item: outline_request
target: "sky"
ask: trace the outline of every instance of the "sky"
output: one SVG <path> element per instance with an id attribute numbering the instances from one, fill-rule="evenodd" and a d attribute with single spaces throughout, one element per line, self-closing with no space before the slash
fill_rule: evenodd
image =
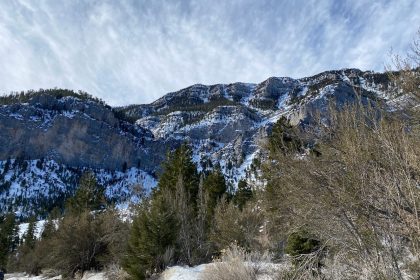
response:
<path id="1" fill-rule="evenodd" d="M 111 105 L 116 106 L 151 102 L 167 93 L 198 83 L 209 84 L 239 82 L 260 82 L 272 76 L 285 76 L 297 78 L 313 75 L 326 70 L 349 68 L 358 68 L 364 70 L 383 71 L 391 49 L 396 53 L 402 54 L 406 53 L 420 26 L 420 0 L 373 1 L 351 0 L 210 0 L 195 1 L 125 0 L 114 1 L 75 0 L 0 0 L 0 94 L 23 90 L 58 87 L 85 91 L 104 100 Z"/>

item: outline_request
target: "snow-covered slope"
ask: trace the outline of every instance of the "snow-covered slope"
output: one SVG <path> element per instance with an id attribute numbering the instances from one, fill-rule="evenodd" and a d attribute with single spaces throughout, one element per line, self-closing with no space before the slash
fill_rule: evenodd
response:
<path id="1" fill-rule="evenodd" d="M 269 133 L 272 126 L 283 114 L 296 124 L 302 121 L 308 121 L 311 112 L 325 109 L 332 99 L 340 105 L 350 102 L 354 102 L 359 98 L 363 100 L 372 99 L 387 99 L 392 87 L 386 75 L 372 72 L 365 72 L 355 69 L 346 69 L 337 71 L 328 71 L 315 76 L 301 79 L 283 78 L 272 77 L 259 84 L 236 83 L 227 85 L 220 84 L 208 86 L 202 85 L 196 85 L 171 93 L 148 105 L 132 105 L 121 109 L 124 113 L 137 120 L 135 125 L 145 130 L 150 130 L 155 140 L 172 147 L 186 141 L 193 146 L 194 158 L 200 169 L 210 168 L 216 164 L 220 164 L 229 182 L 234 186 L 253 169 L 254 158 L 258 157 L 263 138 Z"/>
<path id="2" fill-rule="evenodd" d="M 156 184 L 156 180 L 151 176 L 145 172 L 134 167 L 128 169 L 124 171 L 109 171 L 102 169 L 93 169 L 85 168 L 81 169 L 73 168 L 69 168 L 52 160 L 23 160 L 19 162 L 16 160 L 8 160 L 4 161 L 0 161 L 0 207 L 1 212 L 7 212 L 12 211 L 19 215 L 28 216 L 35 208 L 38 215 L 47 213 L 55 206 L 59 206 L 63 203 L 65 199 L 73 194 L 83 172 L 92 172 L 100 185 L 105 187 L 105 194 L 108 199 L 120 203 L 136 202 L 145 193 L 149 192 Z"/>
<path id="3" fill-rule="evenodd" d="M 322 72 L 315 76 L 299 79 L 272 77 L 258 84 L 242 83 L 207 85 L 194 85 L 176 92 L 170 93 L 150 104 L 113 108 L 96 99 L 65 90 L 52 90 L 39 93 L 20 94 L 7 98 L 0 98 L 0 211 L 14 211 L 25 213 L 36 209 L 47 210 L 73 193 L 82 171 L 92 171 L 105 188 L 108 197 L 121 203 L 135 198 L 139 188 L 134 186 L 143 186 L 147 191 L 155 185 L 160 169 L 160 163 L 165 159 L 167 152 L 188 141 L 193 149 L 193 157 L 200 170 L 210 169 L 219 163 L 228 181 L 233 187 L 245 176 L 252 177 L 251 171 L 257 169 L 258 159 L 264 139 L 270 132 L 273 124 L 282 116 L 288 117 L 293 124 L 309 122 L 313 111 L 324 112 L 331 101 L 340 106 L 349 102 L 369 100 L 382 103 L 395 110 L 402 106 L 416 106 L 419 101 L 403 95 L 393 99 L 390 93 L 395 90 L 386 74 L 366 72 L 355 69 Z"/>

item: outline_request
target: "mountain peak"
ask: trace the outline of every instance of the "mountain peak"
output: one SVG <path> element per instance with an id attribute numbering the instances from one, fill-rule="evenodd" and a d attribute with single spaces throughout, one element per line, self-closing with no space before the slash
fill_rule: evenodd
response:
<path id="1" fill-rule="evenodd" d="M 130 184 L 150 184 L 152 178 L 160 172 L 160 163 L 165 159 L 167 152 L 186 142 L 192 146 L 194 160 L 202 171 L 219 164 L 228 182 L 234 185 L 249 172 L 254 158 L 258 157 L 261 142 L 270 132 L 272 125 L 282 116 L 289 118 L 292 123 L 307 122 L 313 111 L 323 111 L 331 100 L 343 104 L 354 101 L 359 93 L 365 99 L 386 99 L 390 84 L 386 74 L 361 71 L 357 69 L 343 69 L 324 72 L 310 77 L 295 79 L 287 77 L 271 77 L 258 84 L 241 83 L 205 85 L 197 84 L 168 94 L 149 104 L 111 108 L 102 101 L 87 94 L 58 89 L 24 93 L 0 98 L 0 145 L 0 166 L 0 185 L 12 186 L 13 192 L 0 190 L 0 206 L 8 205 L 17 190 L 29 201 L 47 199 L 54 186 L 44 186 L 44 192 L 23 192 L 40 173 L 33 168 L 30 176 L 18 166 L 14 167 L 13 176 L 5 171 L 7 159 L 19 159 L 18 163 L 26 160 L 32 167 L 35 161 L 46 160 L 52 163 L 40 171 L 58 177 L 63 184 L 57 195 L 66 195 L 66 181 L 70 189 L 74 187 L 68 174 L 76 174 L 72 170 L 91 170 L 98 178 L 107 177 L 103 181 L 110 195 L 120 193 L 116 190 L 122 183 L 127 189 Z M 128 192 L 121 200 L 128 199 L 132 195 Z M 114 180 L 108 176 L 119 178 Z"/>

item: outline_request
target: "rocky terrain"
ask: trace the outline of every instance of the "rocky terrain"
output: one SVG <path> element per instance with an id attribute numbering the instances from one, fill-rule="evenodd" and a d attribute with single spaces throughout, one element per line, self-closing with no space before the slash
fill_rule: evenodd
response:
<path id="1" fill-rule="evenodd" d="M 386 74 L 362 71 L 355 69 L 340 70 L 324 72 L 314 76 L 300 79 L 272 77 L 258 84 L 242 83 L 207 85 L 194 85 L 176 92 L 169 93 L 152 103 L 113 108 L 87 94 L 57 89 L 15 94 L 0 98 L 0 211 L 16 211 L 24 215 L 35 209 L 49 209 L 73 193 L 82 172 L 93 171 L 104 188 L 109 198 L 121 203 L 137 199 L 141 193 L 155 186 L 161 163 L 165 158 L 167 152 L 187 141 L 193 148 L 193 156 L 200 169 L 209 169 L 219 163 L 227 179 L 234 188 L 238 180 L 245 177 L 259 153 L 263 140 L 275 122 L 283 115 L 289 118 L 293 124 L 310 122 L 312 113 L 318 111 L 323 113 L 330 104 L 342 105 L 354 101 L 381 103 L 392 109 L 396 106 L 395 97 L 390 94 L 393 87 Z"/>

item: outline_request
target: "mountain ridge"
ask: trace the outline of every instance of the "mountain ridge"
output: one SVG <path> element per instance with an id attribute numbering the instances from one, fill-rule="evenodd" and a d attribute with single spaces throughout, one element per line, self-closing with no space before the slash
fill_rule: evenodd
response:
<path id="1" fill-rule="evenodd" d="M 160 170 L 160 164 L 165 158 L 167 152 L 186 142 L 191 146 L 194 160 L 200 170 L 209 170 L 216 164 L 220 165 L 229 184 L 235 186 L 241 178 L 250 177 L 250 170 L 261 149 L 261 142 L 270 132 L 271 126 L 283 115 L 294 124 L 308 122 L 315 111 L 324 111 L 332 101 L 340 106 L 360 100 L 391 104 L 394 86 L 386 74 L 354 69 L 344 69 L 323 72 L 313 76 L 299 79 L 284 77 L 271 77 L 258 84 L 244 83 L 205 85 L 197 84 L 169 93 L 149 104 L 128 105 L 121 107 L 111 107 L 101 100 L 82 92 L 57 89 L 21 93 L 0 98 L 0 209 L 4 212 L 10 203 L 15 203 L 22 213 L 31 209 L 23 204 L 34 205 L 31 201 L 48 201 L 48 196 L 43 197 L 42 191 L 38 191 L 36 196 L 30 191 L 25 191 L 36 185 L 25 175 L 25 186 L 18 180 L 25 171 L 16 162 L 30 166 L 37 165 L 33 161 L 44 160 L 65 170 L 76 169 L 72 183 L 59 183 L 62 197 L 70 196 L 77 186 L 76 181 L 82 171 L 91 170 L 108 191 L 108 197 L 122 203 L 136 196 L 138 192 L 132 190 L 131 185 L 144 185 L 147 192 L 153 187 Z M 5 170 L 6 162 L 13 160 L 13 174 Z M 136 170 L 138 177 L 127 180 L 126 172 Z M 103 181 L 104 172 L 115 179 Z M 13 196 L 10 191 L 10 185 L 15 191 Z M 45 194 L 51 192 L 44 189 Z"/>

